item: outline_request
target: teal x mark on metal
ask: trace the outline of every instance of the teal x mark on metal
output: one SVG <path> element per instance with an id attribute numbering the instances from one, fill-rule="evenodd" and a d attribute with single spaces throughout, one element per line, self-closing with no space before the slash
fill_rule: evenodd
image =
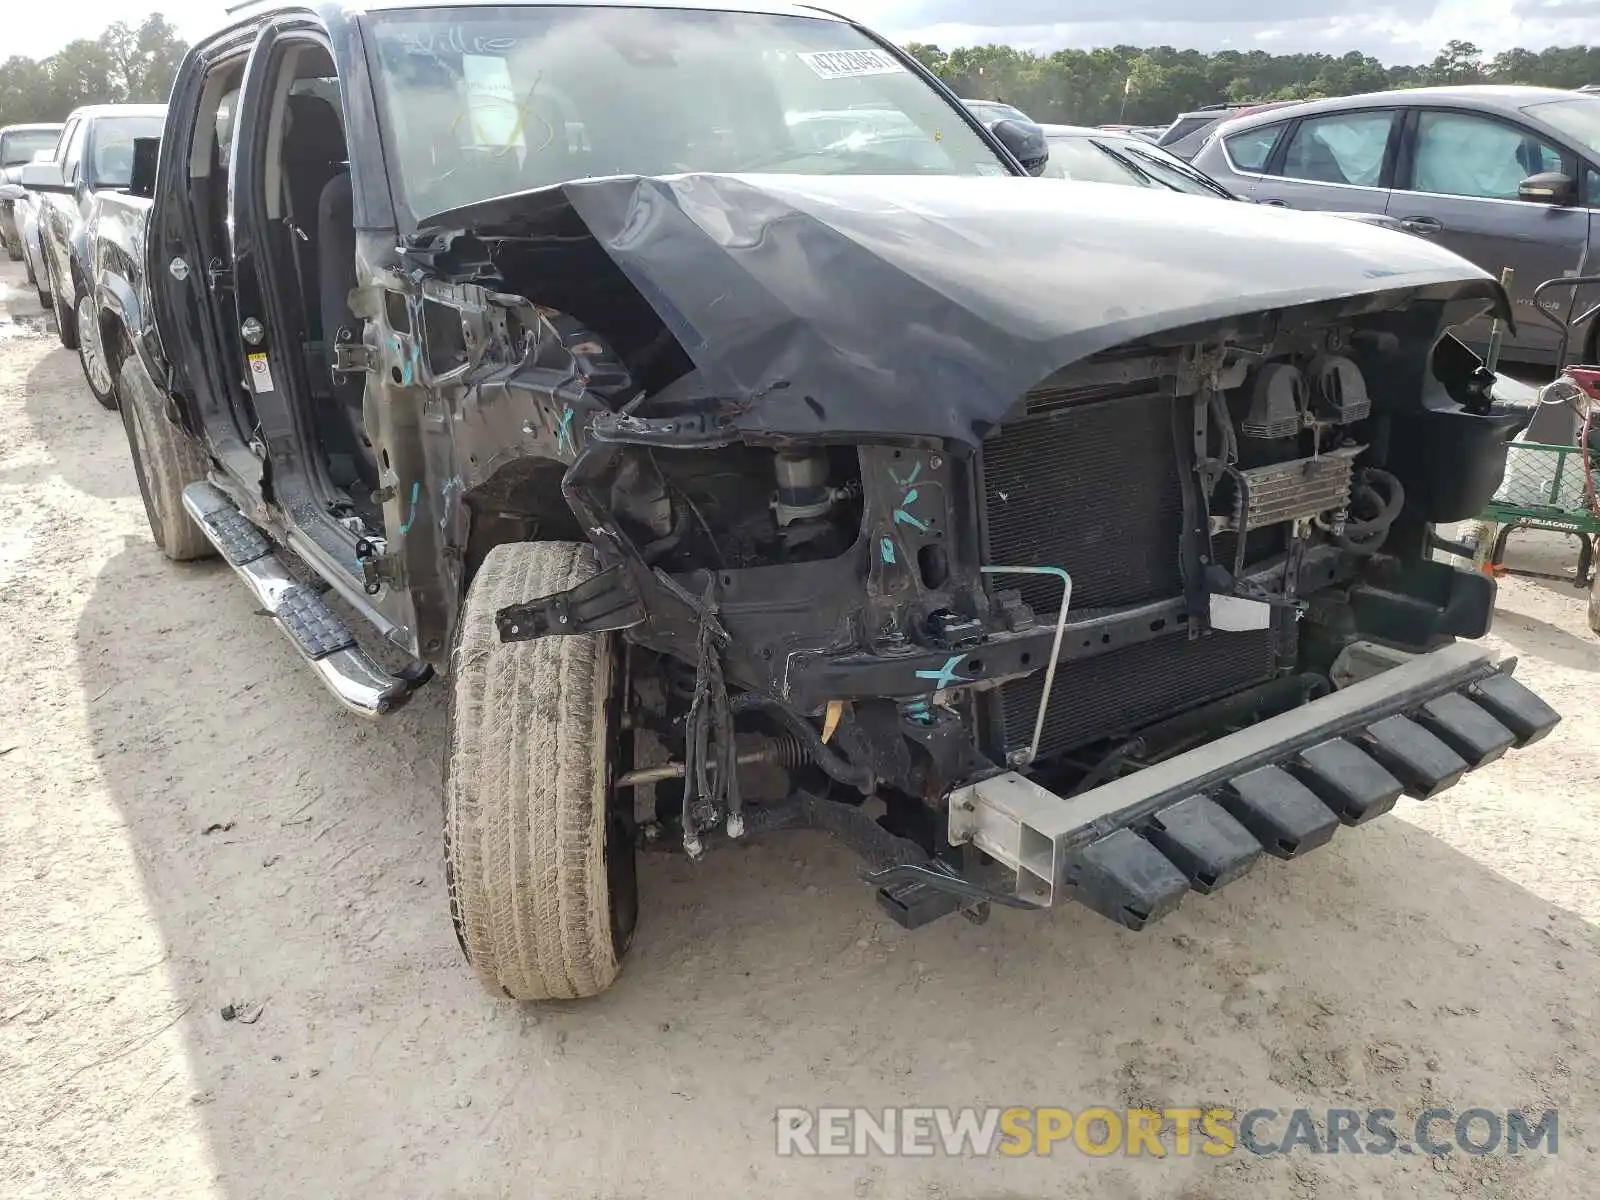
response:
<path id="1" fill-rule="evenodd" d="M 573 410 L 569 405 L 564 410 L 559 420 L 557 444 L 558 453 L 563 450 L 575 454 L 575 445 L 572 434 Z"/>
<path id="2" fill-rule="evenodd" d="M 409 509 L 407 518 L 401 525 L 399 531 L 402 536 L 407 534 L 415 521 L 420 494 L 421 485 L 420 481 L 414 481 L 410 490 Z"/>
<path id="3" fill-rule="evenodd" d="M 925 531 L 928 527 L 926 523 L 903 508 L 894 509 L 893 518 L 895 523 L 909 525 L 921 531 Z M 917 493 L 914 488 L 907 495 L 906 499 L 908 503 L 916 499 Z"/>
<path id="4" fill-rule="evenodd" d="M 957 682 L 965 682 L 970 681 L 955 673 L 955 668 L 966 655 L 956 654 L 948 659 L 938 671 L 926 670 L 919 670 L 915 672 L 916 678 L 932 680 L 934 684 L 934 690 L 938 690 Z"/>
<path id="5" fill-rule="evenodd" d="M 923 463 L 917 461 L 903 480 L 890 468 L 889 473 L 894 482 L 904 490 L 901 505 L 893 511 L 893 523 L 908 525 L 920 531 L 926 531 L 928 527 L 927 523 L 910 512 L 910 506 L 919 499 L 919 490 L 913 486 L 920 474 Z"/>
<path id="6" fill-rule="evenodd" d="M 892 478 L 903 488 L 910 488 L 920 476 L 922 463 L 919 459 L 913 466 L 911 470 L 904 479 L 899 478 L 891 467 L 889 472 Z"/>

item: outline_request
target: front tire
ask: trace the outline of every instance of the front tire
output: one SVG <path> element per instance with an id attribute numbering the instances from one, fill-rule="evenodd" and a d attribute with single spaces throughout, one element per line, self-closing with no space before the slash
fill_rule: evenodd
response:
<path id="1" fill-rule="evenodd" d="M 57 326 L 58 337 L 62 346 L 69 350 L 77 350 L 79 345 L 75 311 L 76 297 L 70 294 L 64 294 L 63 287 L 60 281 L 55 280 L 51 270 L 51 303 Z"/>
<path id="2" fill-rule="evenodd" d="M 1596 569 L 1591 578 L 1587 606 L 1587 621 L 1592 632 L 1600 635 L 1600 569 Z"/>
<path id="3" fill-rule="evenodd" d="M 501 643 L 494 619 L 498 608 L 571 588 L 598 570 L 591 547 L 572 543 L 520 543 L 491 549 L 468 590 L 453 658 L 453 703 L 445 776 L 445 851 L 452 920 L 466 958 L 487 989 L 523 1001 L 595 996 L 613 982 L 632 936 L 638 908 L 633 840 L 611 783 L 619 755 L 617 696 L 621 691 L 614 635 L 559 635 L 526 642 Z"/>
<path id="4" fill-rule="evenodd" d="M 82 295 L 78 300 L 75 312 L 75 327 L 78 337 L 78 354 L 87 385 L 98 403 L 109 411 L 118 408 L 115 382 L 105 356 L 102 333 L 92 295 Z"/>
<path id="5" fill-rule="evenodd" d="M 118 380 L 120 407 L 140 493 L 155 544 L 169 560 L 188 561 L 213 556 L 213 546 L 189 516 L 182 503 L 183 488 L 206 477 L 208 462 L 197 444 L 165 416 L 158 391 L 136 354 L 130 354 L 121 367 Z"/>

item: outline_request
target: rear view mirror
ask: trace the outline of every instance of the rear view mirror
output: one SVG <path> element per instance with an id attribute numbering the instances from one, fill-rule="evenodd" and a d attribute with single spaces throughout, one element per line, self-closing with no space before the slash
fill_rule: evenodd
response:
<path id="1" fill-rule="evenodd" d="M 55 161 L 26 163 L 21 170 L 20 182 L 25 189 L 38 192 L 70 194 L 73 190 L 64 183 L 59 165 Z"/>
<path id="2" fill-rule="evenodd" d="M 1048 144 L 1042 129 L 1034 124 L 1013 119 L 1002 119 L 989 127 L 996 137 L 1030 174 L 1036 176 L 1040 175 L 1046 167 L 1049 157 Z"/>
<path id="3" fill-rule="evenodd" d="M 1539 173 L 1523 179 L 1518 186 L 1518 198 L 1525 201 L 1555 205 L 1571 205 L 1577 202 L 1577 191 L 1575 181 L 1564 173 L 1558 171 Z"/>
<path id="4" fill-rule="evenodd" d="M 155 193 L 156 171 L 160 141 L 160 137 L 141 137 L 133 139 L 133 154 L 129 185 L 126 190 L 131 195 L 153 199 Z"/>

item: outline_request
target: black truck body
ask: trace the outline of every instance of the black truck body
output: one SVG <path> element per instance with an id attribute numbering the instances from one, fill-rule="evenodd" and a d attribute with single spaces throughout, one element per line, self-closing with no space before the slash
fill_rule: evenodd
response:
<path id="1" fill-rule="evenodd" d="M 634 843 L 679 844 L 696 857 L 718 841 L 802 824 L 829 830 L 865 854 L 882 907 L 903 924 L 1078 899 L 1133 929 L 1239 876 L 1264 853 L 1288 858 L 1549 732 L 1557 716 L 1470 640 L 1490 627 L 1494 580 L 1433 559 L 1434 524 L 1471 517 L 1496 489 L 1520 414 L 1493 402 L 1490 373 L 1446 331 L 1486 310 L 1509 316 L 1499 284 L 1455 255 L 1381 227 L 1026 175 L 1013 154 L 917 63 L 854 24 L 818 10 L 755 5 L 406 5 L 370 10 L 268 3 L 190 52 L 169 105 L 146 244 L 101 284 L 103 329 L 155 535 L 173 558 L 221 552 L 347 708 L 381 716 L 434 675 L 449 675 L 456 702 L 445 799 L 453 913 L 466 955 L 491 988 L 526 997 L 592 994 L 611 980 L 634 925 Z M 815 151 L 742 170 L 721 125 L 694 132 L 666 171 L 604 171 L 612 115 L 555 66 L 512 102 L 523 57 L 580 34 L 657 83 L 721 38 L 760 42 L 777 89 L 798 61 L 823 83 L 874 81 L 957 167 L 891 169 L 888 134 L 819 155 L 868 153 L 867 169 L 813 172 Z M 373 656 L 320 593 L 330 588 L 390 648 Z M 500 146 L 439 151 L 467 125 Z M 484 111 L 503 101 L 518 114 L 494 133 Z M 561 817 L 552 826 L 523 805 L 530 793 Z M 462 184 L 487 161 L 501 187 Z M 774 767 L 782 785 L 761 795 L 751 777 Z M 496 923 L 514 908 L 539 935 Z"/>

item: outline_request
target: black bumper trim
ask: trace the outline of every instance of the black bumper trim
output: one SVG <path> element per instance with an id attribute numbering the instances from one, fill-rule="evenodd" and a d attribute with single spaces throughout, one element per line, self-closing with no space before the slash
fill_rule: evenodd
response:
<path id="1" fill-rule="evenodd" d="M 973 845 L 1016 871 L 1019 895 L 1071 898 L 1134 930 L 1170 911 L 1184 890 L 1209 892 L 1245 874 L 1263 853 L 1294 859 L 1328 842 L 1341 825 L 1356 825 L 1391 809 L 1402 789 L 1419 799 L 1434 796 L 1474 768 L 1495 761 L 1511 744 L 1526 745 L 1548 733 L 1560 716 L 1475 646 L 1451 645 L 1274 718 L 1076 796 L 1058 797 L 1015 773 L 1002 773 L 951 793 L 949 841 Z"/>

